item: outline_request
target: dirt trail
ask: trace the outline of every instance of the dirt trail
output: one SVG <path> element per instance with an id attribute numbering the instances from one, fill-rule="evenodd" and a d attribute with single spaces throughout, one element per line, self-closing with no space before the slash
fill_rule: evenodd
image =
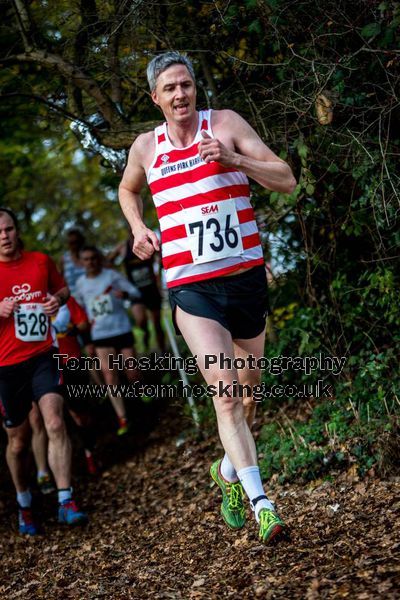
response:
<path id="1" fill-rule="evenodd" d="M 384 481 L 372 478 L 359 481 L 350 473 L 341 475 L 334 483 L 318 481 L 308 485 L 270 485 L 269 492 L 292 531 L 292 539 L 272 547 L 263 547 L 257 540 L 257 529 L 252 521 L 239 533 L 226 530 L 219 516 L 219 496 L 216 487 L 211 489 L 208 471 L 210 461 L 220 453 L 215 438 L 202 442 L 188 439 L 181 445 L 176 444 L 181 417 L 169 408 L 164 414 L 142 448 L 138 436 L 129 436 L 121 441 L 106 435 L 103 442 L 105 470 L 97 482 L 80 475 L 76 488 L 78 496 L 90 514 L 90 523 L 85 529 L 61 530 L 54 519 L 55 498 L 44 498 L 40 511 L 43 519 L 44 535 L 33 538 L 17 536 L 12 488 L 3 473 L 0 509 L 0 550 L 1 554 L 0 597 L 4 599 L 142 599 L 275 598 L 316 600 L 322 598 L 377 599 L 400 598 L 400 479 Z"/>

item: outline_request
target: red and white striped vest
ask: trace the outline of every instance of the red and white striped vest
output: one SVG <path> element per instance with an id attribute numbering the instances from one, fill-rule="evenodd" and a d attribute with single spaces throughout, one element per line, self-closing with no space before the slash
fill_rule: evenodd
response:
<path id="1" fill-rule="evenodd" d="M 264 263 L 262 249 L 253 210 L 251 206 L 249 184 L 246 175 L 234 168 L 225 168 L 217 162 L 205 163 L 199 156 L 198 145 L 202 138 L 200 130 L 205 130 L 213 137 L 211 126 L 211 110 L 199 112 L 199 126 L 193 143 L 187 148 L 175 148 L 168 138 L 166 122 L 155 129 L 156 156 L 146 175 L 160 224 L 163 264 L 168 288 L 187 283 L 203 280 L 233 272 L 243 267 L 250 267 Z"/>

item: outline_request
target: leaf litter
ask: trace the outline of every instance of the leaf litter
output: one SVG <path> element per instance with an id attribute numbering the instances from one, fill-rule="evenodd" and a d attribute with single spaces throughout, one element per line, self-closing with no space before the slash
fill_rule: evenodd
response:
<path id="1" fill-rule="evenodd" d="M 64 529 L 56 524 L 56 496 L 40 498 L 36 508 L 44 533 L 34 538 L 23 537 L 17 534 L 14 493 L 5 465 L 0 478 L 0 550 L 1 556 L 0 595 L 2 599 L 101 599 L 114 600 L 147 599 L 218 599 L 275 598 L 317 600 L 325 598 L 346 598 L 359 600 L 400 598 L 400 478 L 379 479 L 372 471 L 363 481 L 354 472 L 340 473 L 331 481 L 279 484 L 276 478 L 267 483 L 267 490 L 290 529 L 290 539 L 269 547 L 259 544 L 256 525 L 249 512 L 246 527 L 238 532 L 227 530 L 219 515 L 220 497 L 208 474 L 209 465 L 222 451 L 215 436 L 204 440 L 187 433 L 182 443 L 182 417 L 178 406 L 169 406 L 157 414 L 146 432 L 141 426 L 120 440 L 104 430 L 99 450 L 105 468 L 97 480 L 86 477 L 81 460 L 75 456 L 75 491 L 80 504 L 89 512 L 90 522 L 86 528 Z"/>

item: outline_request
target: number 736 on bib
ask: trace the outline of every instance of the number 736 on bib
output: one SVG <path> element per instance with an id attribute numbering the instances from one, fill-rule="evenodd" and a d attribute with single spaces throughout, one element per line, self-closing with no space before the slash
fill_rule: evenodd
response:
<path id="1" fill-rule="evenodd" d="M 238 217 L 234 199 L 222 201 L 215 204 L 192 207 L 184 210 L 185 226 L 189 244 L 194 263 L 198 264 L 212 261 L 227 257 L 237 256 L 243 254 L 243 248 Z"/>

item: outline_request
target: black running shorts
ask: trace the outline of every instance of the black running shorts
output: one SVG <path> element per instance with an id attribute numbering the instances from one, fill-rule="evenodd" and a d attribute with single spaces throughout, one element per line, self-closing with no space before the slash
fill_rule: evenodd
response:
<path id="1" fill-rule="evenodd" d="M 266 274 L 264 266 L 260 265 L 240 274 L 223 277 L 218 277 L 174 287 L 169 289 L 169 298 L 172 310 L 174 327 L 177 334 L 181 334 L 175 320 L 176 307 L 179 306 L 183 311 L 193 315 L 215 320 L 230 332 L 233 339 L 251 339 L 262 333 L 265 327 L 266 317 L 268 313 L 268 296 Z"/>
<path id="2" fill-rule="evenodd" d="M 141 296 L 133 301 L 133 304 L 145 304 L 146 308 L 152 311 L 155 310 L 160 310 L 161 306 L 161 296 L 158 288 L 156 284 L 152 284 L 147 286 L 138 288 L 140 292 Z"/>
<path id="3" fill-rule="evenodd" d="M 43 353 L 17 364 L 13 365 L 0 367 L 0 401 L 5 427 L 10 428 L 19 426 L 26 420 L 32 407 L 32 401 L 38 402 L 43 395 L 50 393 L 60 393 L 60 375 L 56 359 L 53 358 L 53 353 L 56 349 Z"/>

